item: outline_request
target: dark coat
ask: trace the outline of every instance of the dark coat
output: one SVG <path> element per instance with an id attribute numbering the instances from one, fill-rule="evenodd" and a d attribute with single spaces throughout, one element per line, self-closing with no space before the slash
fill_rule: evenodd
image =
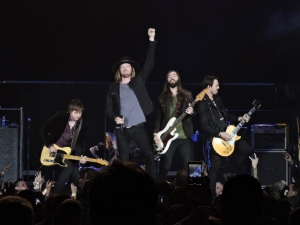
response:
<path id="1" fill-rule="evenodd" d="M 132 89 L 136 96 L 143 112 L 145 116 L 149 114 L 153 111 L 153 105 L 150 99 L 145 86 L 148 77 L 154 65 L 154 57 L 155 49 L 158 41 L 150 41 L 146 59 L 145 63 L 142 69 L 129 83 L 129 87 Z M 107 95 L 106 104 L 107 104 L 106 108 L 106 112 L 110 119 L 114 120 L 118 116 L 120 115 L 120 102 L 119 83 L 115 82 L 110 85 Z"/>
<path id="2" fill-rule="evenodd" d="M 154 125 L 154 133 L 156 133 L 164 129 L 170 118 L 169 119 L 170 111 L 170 101 L 168 98 L 167 103 L 167 104 L 163 106 L 160 103 L 157 110 L 157 116 Z M 185 133 L 186 136 L 192 138 L 193 134 L 193 125 L 191 120 L 192 116 L 193 115 L 186 115 L 184 119 L 182 121 L 183 129 Z M 184 98 L 183 101 L 182 106 L 180 112 L 179 116 L 178 114 L 177 117 L 179 117 L 182 113 L 186 112 L 185 111 L 188 107 L 188 103 L 190 103 L 193 101 L 191 93 L 190 92 L 190 97 L 187 102 Z"/>
<path id="3" fill-rule="evenodd" d="M 221 98 L 218 96 L 214 96 L 215 103 L 217 104 L 218 108 L 215 106 L 207 95 L 205 95 L 202 101 L 199 101 L 196 106 L 196 112 L 199 116 L 200 124 L 202 130 L 212 137 L 219 137 L 219 133 L 224 131 L 226 130 L 226 126 L 221 126 L 219 118 L 220 118 L 218 110 L 221 112 L 227 124 L 228 120 L 232 123 L 238 123 L 238 118 L 240 117 L 228 113 L 222 102 Z"/>
<path id="4" fill-rule="evenodd" d="M 45 146 L 49 146 L 56 143 L 59 139 L 63 133 L 68 121 L 70 113 L 63 111 L 59 111 L 44 124 L 41 130 L 41 135 Z M 76 154 L 79 155 L 84 155 L 84 149 L 83 140 L 86 129 L 86 125 L 84 122 L 81 127 L 81 129 L 79 133 L 76 145 Z M 79 127 L 79 122 L 76 123 L 75 132 Z"/>

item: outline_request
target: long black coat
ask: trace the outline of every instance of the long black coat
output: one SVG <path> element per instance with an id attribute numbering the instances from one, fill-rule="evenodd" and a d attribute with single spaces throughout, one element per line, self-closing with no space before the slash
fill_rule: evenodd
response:
<path id="1" fill-rule="evenodd" d="M 229 120 L 232 123 L 238 123 L 238 116 L 233 115 L 227 112 L 226 108 L 224 106 L 220 97 L 218 96 L 214 96 L 215 103 L 217 104 L 218 108 L 214 105 L 207 95 L 205 95 L 202 101 L 198 102 L 196 106 L 196 113 L 198 114 L 201 128 L 204 131 L 212 137 L 219 137 L 219 133 L 224 131 L 226 130 L 226 126 L 224 126 L 220 125 L 220 118 L 218 110 L 221 112 L 224 117 L 226 123 L 226 125 Z"/>
<path id="2" fill-rule="evenodd" d="M 154 65 L 154 57 L 155 49 L 158 41 L 150 41 L 146 59 L 145 63 L 142 69 L 129 83 L 129 87 L 132 89 L 136 96 L 143 112 L 145 116 L 149 114 L 153 111 L 153 105 L 147 92 L 145 85 L 147 79 Z M 109 88 L 107 95 L 106 104 L 107 104 L 106 108 L 106 112 L 110 119 L 114 120 L 118 116 L 120 115 L 120 100 L 119 83 L 112 83 Z"/>
<path id="3" fill-rule="evenodd" d="M 57 142 L 63 133 L 66 126 L 67 125 L 70 114 L 67 112 L 63 111 L 59 111 L 44 124 L 41 130 L 41 135 L 45 146 L 49 146 Z M 77 139 L 76 145 L 76 154 L 79 155 L 84 155 L 84 146 L 83 141 L 85 132 L 87 127 L 85 123 L 83 123 Z M 76 123 L 75 132 L 79 127 L 79 122 Z"/>

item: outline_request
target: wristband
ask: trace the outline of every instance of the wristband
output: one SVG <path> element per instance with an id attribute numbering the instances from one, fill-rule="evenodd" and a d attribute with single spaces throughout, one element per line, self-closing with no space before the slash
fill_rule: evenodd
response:
<path id="1" fill-rule="evenodd" d="M 47 193 L 47 189 L 45 188 L 42 192 L 43 196 L 44 195 Z"/>
<path id="2" fill-rule="evenodd" d="M 219 134 L 219 137 L 221 137 L 222 133 L 221 131 Z"/>
<path id="3" fill-rule="evenodd" d="M 76 195 L 76 193 L 72 193 L 71 196 L 71 197 L 75 197 Z"/>

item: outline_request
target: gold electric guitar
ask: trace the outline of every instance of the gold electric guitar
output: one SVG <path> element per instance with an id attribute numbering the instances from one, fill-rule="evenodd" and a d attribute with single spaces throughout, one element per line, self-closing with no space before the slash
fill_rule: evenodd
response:
<path id="1" fill-rule="evenodd" d="M 47 166 L 51 166 L 58 165 L 62 167 L 67 167 L 67 165 L 64 161 L 66 160 L 64 159 L 77 160 L 79 161 L 81 158 L 80 156 L 70 155 L 71 151 L 71 148 L 69 147 L 60 147 L 54 144 L 54 146 L 57 150 L 57 152 L 54 152 L 50 153 L 48 148 L 45 146 L 43 147 L 40 159 L 41 164 Z M 87 163 L 88 162 L 92 162 L 107 166 L 108 164 L 108 162 L 107 161 L 102 159 L 86 158 Z"/>
<path id="2" fill-rule="evenodd" d="M 232 125 L 228 126 L 226 130 L 227 133 L 232 136 L 231 140 L 227 141 L 221 138 L 218 138 L 214 137 L 212 141 L 212 145 L 214 149 L 219 155 L 224 156 L 228 156 L 232 154 L 234 150 L 234 147 L 235 141 L 240 139 L 242 137 L 238 136 L 237 135 L 237 134 L 240 129 L 244 124 L 247 121 L 243 120 L 236 126 L 236 127 Z M 250 118 L 252 114 L 253 114 L 255 110 L 260 108 L 261 105 L 259 101 L 254 100 L 252 104 L 254 107 L 247 113 Z"/>
<path id="3" fill-rule="evenodd" d="M 176 129 L 176 127 L 183 119 L 187 114 L 188 113 L 184 112 L 176 119 L 176 117 L 172 117 L 168 122 L 164 129 L 160 131 L 156 134 L 160 139 L 160 141 L 159 145 L 156 145 L 155 148 L 158 153 L 156 154 L 165 154 L 168 150 L 172 141 L 176 139 L 178 137 L 178 133 L 175 133 Z M 190 107 L 193 107 L 198 101 L 202 100 L 204 96 L 206 93 L 207 92 L 203 91 L 197 95 L 195 100 L 191 103 L 190 102 Z"/>

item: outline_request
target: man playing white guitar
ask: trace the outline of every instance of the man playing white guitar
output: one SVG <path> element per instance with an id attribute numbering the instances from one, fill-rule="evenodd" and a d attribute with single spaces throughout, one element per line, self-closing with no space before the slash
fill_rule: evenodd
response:
<path id="1" fill-rule="evenodd" d="M 157 112 L 157 116 L 154 127 L 154 141 L 157 146 L 162 146 L 162 141 L 158 131 L 164 130 L 168 128 L 173 124 L 168 123 L 171 118 L 175 118 L 179 117 L 182 113 L 186 112 L 187 116 L 176 126 L 174 136 L 170 135 L 169 134 L 170 138 L 165 138 L 163 145 L 168 147 L 168 150 L 162 155 L 158 177 L 158 180 L 166 180 L 167 174 L 171 166 L 173 155 L 177 150 L 181 156 L 182 160 L 182 168 L 188 168 L 188 162 L 192 160 L 193 156 L 192 146 L 190 138 L 193 136 L 193 126 L 191 120 L 191 118 L 194 113 L 194 111 L 190 104 L 193 101 L 192 94 L 188 91 L 182 88 L 181 80 L 177 71 L 172 70 L 167 73 L 166 80 L 163 91 L 159 97 L 159 106 Z"/>
<path id="2" fill-rule="evenodd" d="M 199 117 L 200 124 L 202 129 L 205 133 L 210 146 L 210 151 L 211 167 L 209 171 L 210 187 L 213 193 L 215 193 L 215 189 L 217 173 L 221 165 L 222 156 L 215 151 L 212 147 L 211 142 L 213 138 L 220 138 L 225 141 L 229 142 L 233 138 L 230 134 L 225 131 L 227 127 L 227 122 L 236 123 L 240 121 L 248 122 L 250 118 L 248 114 L 245 114 L 241 117 L 236 116 L 229 113 L 227 111 L 223 104 L 221 99 L 218 95 L 219 86 L 218 77 L 212 76 L 206 76 L 203 81 L 203 87 L 206 94 L 202 101 L 198 102 L 197 106 L 196 111 Z M 239 139 L 235 144 L 236 149 L 241 153 L 233 169 L 232 173 L 236 174 L 240 173 L 240 169 L 248 159 L 248 158 L 253 152 L 253 150 L 249 144 L 243 139 Z"/>

